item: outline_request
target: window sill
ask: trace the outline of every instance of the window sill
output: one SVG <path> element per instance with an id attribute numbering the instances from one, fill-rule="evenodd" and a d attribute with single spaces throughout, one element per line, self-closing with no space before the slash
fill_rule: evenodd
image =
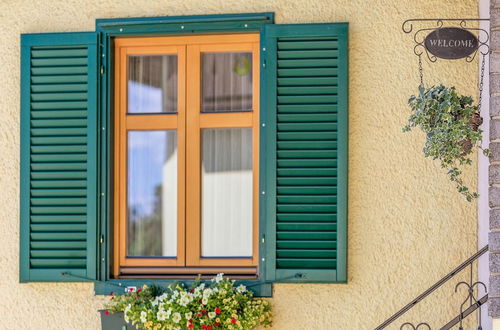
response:
<path id="1" fill-rule="evenodd" d="M 152 280 L 144 279 L 110 279 L 109 281 L 97 282 L 94 285 L 94 295 L 108 295 L 112 292 L 117 293 L 123 293 L 127 287 L 136 287 L 137 289 L 145 285 L 158 285 L 164 287 L 176 282 L 180 282 L 188 287 L 195 281 L 191 280 L 158 280 L 150 279 Z M 235 285 L 237 286 L 241 284 L 245 285 L 248 289 L 253 292 L 255 297 L 272 297 L 272 285 L 271 283 L 255 280 L 237 280 Z"/>

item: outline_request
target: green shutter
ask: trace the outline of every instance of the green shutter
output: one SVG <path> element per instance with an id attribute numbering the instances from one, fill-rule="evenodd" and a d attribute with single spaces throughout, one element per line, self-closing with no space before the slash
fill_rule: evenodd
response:
<path id="1" fill-rule="evenodd" d="M 266 132 L 267 149 L 265 153 L 271 165 L 266 177 L 267 203 L 267 248 L 266 279 L 276 281 L 319 282 L 346 282 L 347 198 L 348 115 L 347 109 L 348 72 L 347 67 L 347 23 L 326 24 L 266 25 L 265 61 L 264 65 L 267 77 Z"/>
<path id="2" fill-rule="evenodd" d="M 92 33 L 22 34 L 21 48 L 21 197 L 20 278 L 22 282 L 33 281 L 79 281 L 96 278 L 96 236 L 97 126 L 97 33 Z"/>

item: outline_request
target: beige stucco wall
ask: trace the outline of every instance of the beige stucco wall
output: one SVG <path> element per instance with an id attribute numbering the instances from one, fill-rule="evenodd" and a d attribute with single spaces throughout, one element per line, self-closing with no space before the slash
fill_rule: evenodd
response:
<path id="1" fill-rule="evenodd" d="M 3 79 L 0 85 L 0 227 L 0 329 L 99 329 L 98 310 L 104 298 L 93 296 L 93 286 L 89 284 L 34 283 L 18 284 L 19 208 L 19 34 L 33 32 L 93 31 L 96 18 L 141 16 L 209 14 L 274 11 L 278 23 L 327 22 L 349 21 L 350 25 L 350 93 L 349 228 L 348 285 L 275 285 L 274 300 L 276 329 L 371 329 L 476 250 L 476 203 L 469 204 L 458 195 L 437 164 L 421 156 L 423 135 L 418 133 L 402 134 L 401 129 L 408 114 L 406 100 L 417 88 L 417 59 L 413 54 L 411 37 L 401 32 L 401 21 L 414 17 L 477 17 L 477 0 L 277 0 L 177 0 L 173 1 L 121 0 L 82 1 L 2 0 L 0 4 L 0 69 Z M 455 84 L 462 93 L 476 95 L 477 64 L 467 64 L 463 61 L 442 61 L 431 66 L 425 62 L 425 74 L 428 81 Z M 458 305 L 452 302 L 456 298 L 449 287 L 443 294 L 444 301 L 434 300 L 421 308 L 420 320 L 443 321 L 456 314 Z M 477 170 L 473 167 L 466 173 L 467 181 L 474 184 Z"/>

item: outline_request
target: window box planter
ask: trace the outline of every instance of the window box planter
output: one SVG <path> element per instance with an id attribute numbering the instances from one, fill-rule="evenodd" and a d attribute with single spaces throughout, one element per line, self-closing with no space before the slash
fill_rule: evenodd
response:
<path id="1" fill-rule="evenodd" d="M 111 314 L 111 313 L 107 315 L 105 314 L 105 310 L 99 310 L 101 317 L 101 326 L 102 330 L 136 330 L 137 328 L 133 325 L 131 323 L 127 324 L 124 319 L 124 316 L 122 312 L 119 312 Z"/>

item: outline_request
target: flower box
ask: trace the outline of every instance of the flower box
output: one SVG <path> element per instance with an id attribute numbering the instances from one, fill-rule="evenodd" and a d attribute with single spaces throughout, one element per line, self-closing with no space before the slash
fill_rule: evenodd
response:
<path id="1" fill-rule="evenodd" d="M 101 324 L 102 330 L 137 330 L 137 328 L 133 325 L 131 323 L 127 324 L 124 319 L 124 316 L 122 312 L 110 313 L 107 315 L 105 314 L 105 310 L 100 310 L 101 318 Z"/>

